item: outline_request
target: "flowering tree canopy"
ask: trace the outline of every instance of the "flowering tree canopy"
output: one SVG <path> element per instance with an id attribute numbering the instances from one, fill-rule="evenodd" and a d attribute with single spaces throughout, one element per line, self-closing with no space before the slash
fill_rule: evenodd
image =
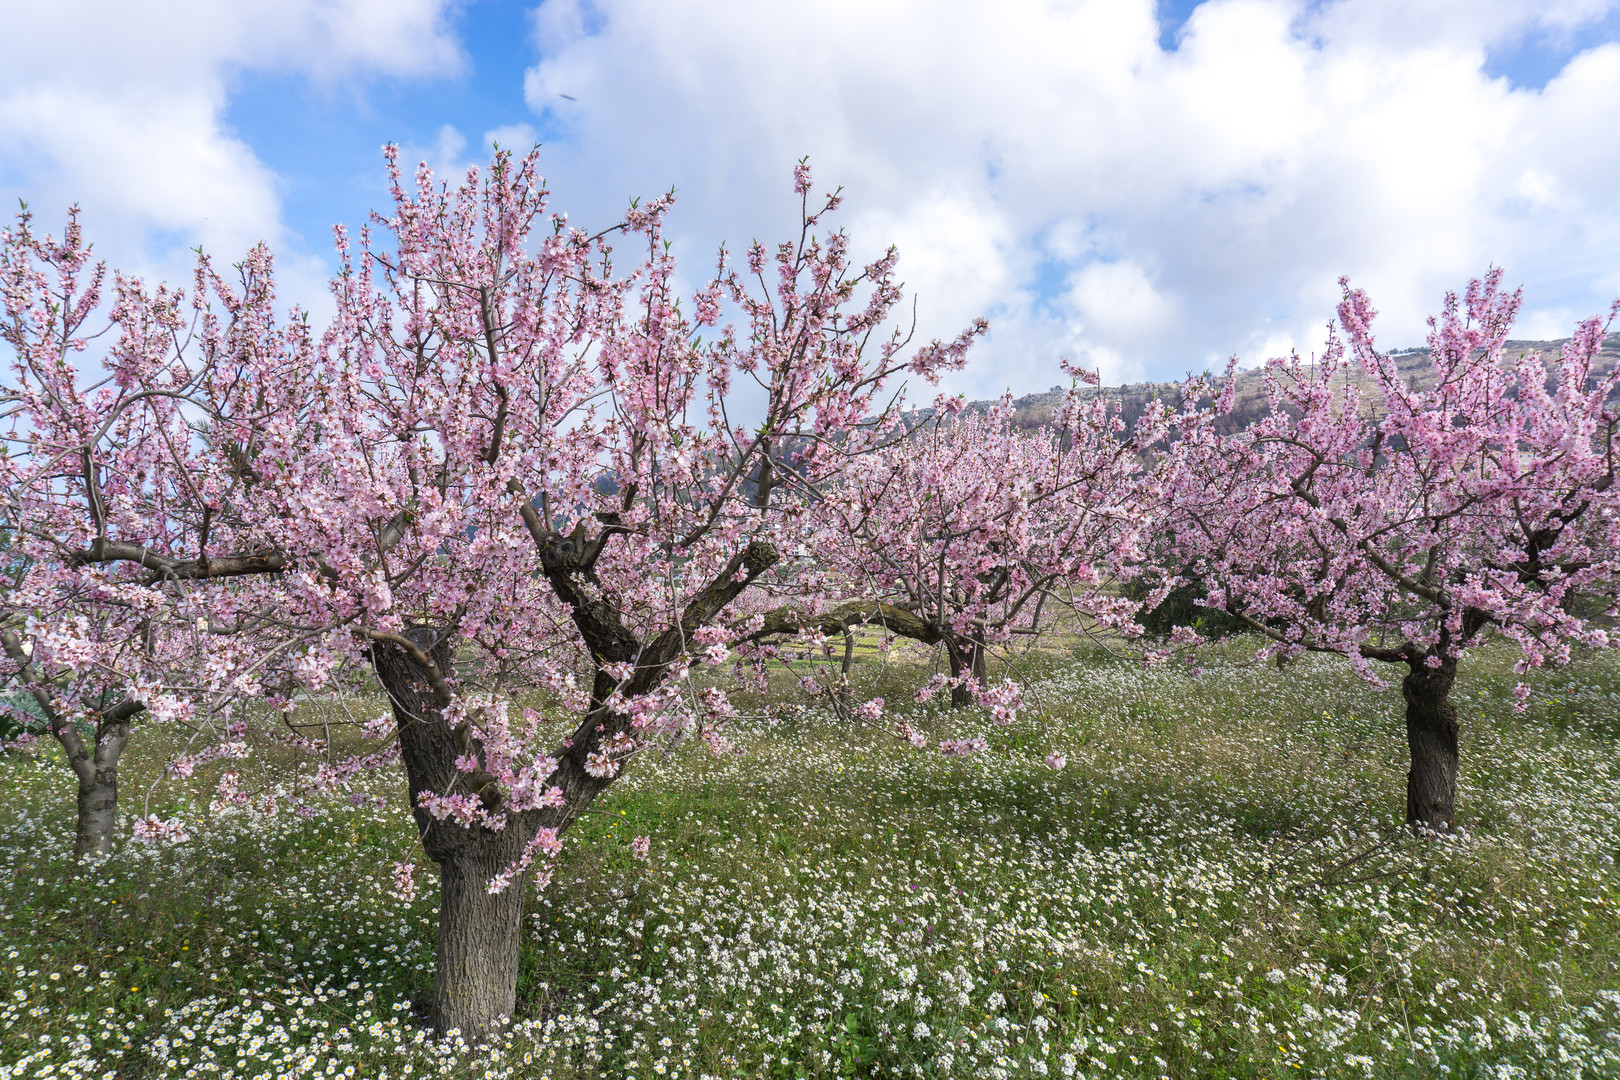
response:
<path id="1" fill-rule="evenodd" d="M 16 357 L 4 382 L 0 512 L 8 562 L 0 586 L 0 673 L 11 714 L 60 742 L 80 782 L 80 854 L 108 850 L 116 803 L 116 765 L 138 716 L 182 727 L 190 743 L 171 771 L 245 754 L 246 705 L 294 720 L 319 694 L 349 700 L 357 678 L 375 679 L 388 698 L 366 753 L 325 766 L 322 783 L 400 760 L 422 849 L 441 869 L 434 1026 L 477 1038 L 514 1009 L 523 881 L 545 881 L 564 832 L 640 751 L 690 732 L 720 748 L 728 697 L 689 675 L 775 638 L 840 634 L 869 623 L 946 650 L 954 696 L 1011 716 L 1018 690 L 985 685 L 985 651 L 1041 629 L 1057 602 L 1129 636 L 1134 614 L 1189 578 L 1281 652 L 1341 652 L 1368 678 L 1376 661 L 1406 666 L 1410 821 L 1440 828 L 1453 819 L 1457 718 L 1448 696 L 1459 658 L 1492 628 L 1517 642 L 1526 665 L 1563 661 L 1573 644 L 1604 645 L 1620 573 L 1620 494 L 1614 486 L 1617 375 L 1592 368 L 1606 326 L 1589 320 L 1557 360 L 1503 358 L 1518 300 L 1493 272 L 1433 324 L 1431 377 L 1413 384 L 1373 344 L 1367 298 L 1348 290 L 1322 361 L 1274 360 L 1265 373 L 1270 413 L 1242 433 L 1220 434 L 1199 379 L 1126 429 L 1116 400 L 1076 387 L 1048 428 L 1018 430 L 1007 401 L 980 415 L 944 407 L 921 426 L 902 422 L 897 380 L 956 369 L 985 325 L 917 348 L 894 326 L 896 253 L 856 265 L 843 232 L 820 233 L 839 196 L 812 202 L 809 169 L 796 170 L 800 235 L 769 250 L 757 242 L 683 295 L 663 229 L 671 198 L 633 204 L 613 228 L 589 234 L 548 210 L 535 159 L 499 154 L 457 186 L 402 175 L 391 149 L 392 208 L 354 236 L 339 228 L 331 324 L 277 310 L 273 255 L 257 246 L 228 278 L 201 257 L 190 294 L 117 278 L 110 304 L 74 218 L 60 242 L 34 234 L 27 213 L 0 237 L 5 340 Z M 140 836 L 175 836 L 181 825 L 143 816 Z M 414 888 L 408 859 L 394 866 L 400 888 Z M 878 720 L 880 699 L 848 713 Z"/>
<path id="2" fill-rule="evenodd" d="M 1079 611 L 1099 627 L 1133 636 L 1138 632 L 1132 617 L 1140 602 L 1123 598 L 1113 586 L 1135 573 L 1162 502 L 1162 462 L 1154 456 L 1172 425 L 1190 427 L 1208 419 L 1197 403 L 1205 386 L 1190 382 L 1176 407 L 1155 400 L 1128 432 L 1115 397 L 1077 387 L 1068 392 L 1052 423 L 1030 431 L 1016 427 L 1010 398 L 982 412 L 961 412 L 960 402 L 941 401 L 933 416 L 847 469 L 840 496 L 817 505 L 815 561 L 826 581 L 810 600 L 769 612 L 754 636 L 833 633 L 858 624 L 880 624 L 893 633 L 946 649 L 953 700 L 965 705 L 986 692 L 986 650 L 1044 630 L 1058 610 Z M 1095 375 L 1071 367 L 1078 381 L 1095 385 Z"/>
<path id="3" fill-rule="evenodd" d="M 108 305 L 105 266 L 92 264 L 75 211 L 59 241 L 36 233 L 25 207 L 14 228 L 0 231 L 0 269 L 6 306 L 0 335 L 13 352 L 0 392 L 6 424 L 0 470 L 0 527 L 8 537 L 6 575 L 0 583 L 0 672 L 34 706 L 23 716 L 14 695 L 8 706 L 30 737 L 41 727 L 60 743 L 78 780 L 78 855 L 109 852 L 115 819 L 118 762 L 138 718 L 181 724 L 211 757 L 235 756 L 242 748 L 232 706 L 283 652 L 254 629 L 261 620 L 253 599 L 218 583 L 281 570 L 287 563 L 246 534 L 234 509 L 241 478 L 216 468 L 196 423 L 231 395 L 231 375 L 218 365 L 239 327 L 207 310 L 206 299 L 223 284 L 202 260 L 192 296 L 163 287 L 149 293 L 139 280 L 115 278 Z"/>
<path id="4" fill-rule="evenodd" d="M 591 235 L 548 213 L 534 161 L 502 154 L 456 189 L 437 184 L 426 168 L 409 184 L 389 153 L 394 208 L 354 238 L 339 229 L 334 322 L 316 335 L 302 318 L 276 319 L 271 255 L 260 247 L 243 264 L 240 288 L 207 279 L 225 328 L 210 336 L 210 393 L 193 395 L 192 438 L 173 462 L 152 466 L 178 494 L 168 517 L 132 520 L 118 535 L 139 547 L 173 520 L 232 521 L 234 551 L 252 552 L 258 576 L 221 593 L 256 606 L 277 658 L 251 688 L 286 709 L 359 664 L 371 667 L 388 695 L 424 851 L 441 866 L 441 920 L 433 1023 L 475 1037 L 514 1006 L 521 882 L 632 756 L 663 735 L 712 728 L 730 712 L 723 694 L 689 690 L 692 665 L 723 662 L 732 636 L 719 617 L 798 540 L 807 505 L 893 424 L 880 396 L 907 373 L 930 379 L 960 364 L 982 321 L 954 341 L 915 348 L 887 324 L 898 299 L 892 250 L 868 266 L 852 266 L 844 234 L 816 235 L 837 197 L 812 205 L 808 168 L 795 173 L 803 208 L 801 236 L 770 251 L 756 242 L 738 267 L 722 252 L 712 277 L 683 306 L 662 224 L 671 199 L 634 204 L 615 228 Z M 572 733 L 548 738 L 540 712 L 518 706 L 515 693 L 545 689 L 578 710 Z M 745 383 L 759 403 L 746 424 L 730 414 Z M 614 264 L 614 239 L 639 250 L 628 274 Z M 728 303 L 741 317 L 741 329 L 717 328 Z M 202 555 L 169 570 L 183 578 Z"/>
<path id="5" fill-rule="evenodd" d="M 1170 571 L 1194 576 L 1208 587 L 1207 603 L 1235 614 L 1285 656 L 1305 649 L 1341 653 L 1369 679 L 1375 662 L 1403 665 L 1410 751 L 1407 816 L 1411 823 L 1442 829 L 1453 821 L 1458 722 L 1449 694 L 1460 657 L 1494 630 L 1518 645 L 1523 667 L 1567 660 L 1572 645 L 1604 646 L 1609 636 L 1593 615 L 1613 617 L 1620 574 L 1620 491 L 1615 488 L 1618 372 L 1593 369 L 1607 326 L 1601 318 L 1585 321 L 1556 359 L 1530 354 L 1510 363 L 1503 350 L 1521 295 L 1503 291 L 1497 270 L 1447 301 L 1429 336 L 1431 371 L 1409 382 L 1390 355 L 1377 352 L 1370 327 L 1375 313 L 1366 295 L 1347 287 L 1324 353 L 1312 366 L 1295 357 L 1269 362 L 1264 375 L 1270 413 L 1240 433 L 1221 437 L 1206 429 L 1179 443 L 1175 511 L 1165 555 Z"/>

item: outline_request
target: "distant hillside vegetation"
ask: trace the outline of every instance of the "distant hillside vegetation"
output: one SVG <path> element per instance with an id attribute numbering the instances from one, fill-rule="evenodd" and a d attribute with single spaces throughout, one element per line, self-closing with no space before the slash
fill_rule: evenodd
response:
<path id="1" fill-rule="evenodd" d="M 1261 364 L 1239 372 L 1236 399 L 1233 410 L 1219 425 L 1225 431 L 1237 431 L 1264 413 L 1265 403 Z M 1180 384 L 1171 382 L 1129 384 L 1085 391 L 1089 393 L 1102 393 L 1121 399 L 1126 424 L 1133 427 L 1151 399 L 1176 400 Z M 1025 395 L 1014 400 L 1014 422 L 1019 427 L 1033 429 L 1052 421 L 1063 397 L 1063 388 L 1055 387 L 1049 391 Z M 1397 351 L 1392 354 L 1405 377 L 1420 386 L 1434 378 L 1429 350 L 1425 347 Z M 1506 353 L 1513 360 L 1538 350 L 1547 359 L 1556 358 L 1567 339 L 1541 341 L 1511 340 L 1506 343 Z M 1620 363 L 1620 332 L 1606 338 L 1597 367 L 1597 373 L 1606 373 Z M 988 410 L 994 401 L 975 401 L 968 408 L 978 411 Z M 916 423 L 932 415 L 933 409 L 920 409 L 914 414 Z M 1366 380 L 1356 368 L 1353 375 L 1358 383 Z"/>

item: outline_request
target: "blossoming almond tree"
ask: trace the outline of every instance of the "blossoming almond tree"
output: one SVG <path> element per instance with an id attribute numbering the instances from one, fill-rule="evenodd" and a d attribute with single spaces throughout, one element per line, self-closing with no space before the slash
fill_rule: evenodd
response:
<path id="1" fill-rule="evenodd" d="M 237 341 L 233 365 L 259 393 L 210 419 L 221 468 L 253 477 L 245 504 L 266 547 L 288 562 L 271 602 L 278 622 L 307 641 L 298 677 L 315 690 L 344 664 L 369 663 L 390 698 L 423 850 L 441 867 L 439 949 L 432 1023 L 475 1039 L 514 1008 L 523 881 L 559 849 L 560 835 L 655 737 L 720 722 L 730 709 L 719 692 L 691 693 L 686 677 L 695 663 L 724 661 L 731 634 L 718 622 L 730 603 L 776 564 L 806 506 L 883 428 L 881 391 L 904 372 L 931 378 L 962 363 L 981 322 L 953 342 L 908 351 L 906 334 L 889 331 L 895 253 L 855 268 L 841 231 L 818 240 L 815 229 L 839 199 L 812 206 L 808 168 L 795 173 L 804 213 L 800 237 L 769 252 L 756 242 L 739 268 L 722 253 L 714 276 L 683 308 L 662 224 L 670 199 L 632 206 L 620 227 L 590 236 L 547 214 L 534 159 L 498 154 L 488 171 L 451 190 L 424 168 L 410 186 L 389 154 L 394 209 L 353 242 L 340 230 L 335 321 L 317 343 L 275 335 L 268 323 Z M 576 703 L 579 720 L 569 736 L 545 746 L 540 715 L 516 706 L 513 693 L 543 686 Z M 746 383 L 761 404 L 748 424 L 733 417 L 733 385 Z M 642 251 L 631 272 L 619 275 L 609 240 L 622 235 Z M 744 321 L 703 340 L 729 301 Z M 571 658 L 582 657 L 589 685 L 571 693 Z"/>
<path id="2" fill-rule="evenodd" d="M 1377 662 L 1401 666 L 1410 757 L 1405 817 L 1415 827 L 1445 829 L 1453 823 L 1460 719 L 1450 695 L 1461 657 L 1495 631 L 1519 647 L 1520 668 L 1568 660 L 1571 647 L 1609 644 L 1601 616 L 1613 619 L 1620 574 L 1620 489 L 1615 488 L 1618 373 L 1594 367 L 1608 326 L 1601 318 L 1585 321 L 1555 359 L 1532 354 L 1511 362 L 1503 351 L 1521 296 L 1501 289 L 1501 271 L 1494 270 L 1458 298 L 1450 294 L 1429 335 L 1431 371 L 1409 382 L 1391 356 L 1377 352 L 1370 327 L 1375 313 L 1365 293 L 1346 289 L 1324 353 L 1312 367 L 1295 357 L 1270 361 L 1264 374 L 1270 413 L 1242 432 L 1223 438 L 1206 429 L 1178 445 L 1175 515 L 1170 528 L 1169 564 L 1206 581 L 1210 606 L 1223 607 L 1270 640 L 1273 653 L 1340 652 L 1369 679 Z"/>
<path id="3" fill-rule="evenodd" d="M 185 410 L 201 415 L 210 407 L 217 359 L 233 328 L 206 313 L 208 263 L 202 262 L 193 299 L 165 287 L 149 293 L 139 280 L 117 278 L 105 304 L 106 270 L 92 260 L 74 212 L 60 240 L 37 234 L 25 207 L 14 228 L 0 230 L 0 268 L 5 304 L 0 334 L 13 356 L 0 384 L 5 452 L 0 461 L 0 528 L 9 536 L 7 573 L 0 583 L 0 677 L 34 703 L 24 728 L 42 728 L 60 744 L 78 781 L 77 856 L 110 852 L 116 819 L 118 763 L 138 720 L 182 724 L 210 758 L 237 756 L 243 749 L 232 705 L 275 651 L 242 631 L 253 610 L 210 583 L 280 570 L 282 563 L 246 546 L 232 508 L 232 478 L 212 477 Z"/>
<path id="4" fill-rule="evenodd" d="M 1127 433 L 1117 400 L 1103 393 L 1070 390 L 1053 422 L 1034 431 L 1016 427 L 1010 398 L 981 413 L 960 413 L 959 403 L 945 402 L 926 423 L 848 468 L 840 497 L 817 505 L 817 563 L 845 592 L 841 602 L 794 604 L 768 612 L 752 637 L 762 639 L 806 632 L 829 637 L 857 625 L 881 625 L 894 634 L 945 648 L 953 703 L 1010 707 L 986 681 L 986 650 L 1044 630 L 1059 610 L 1078 611 L 1104 627 L 1134 634 L 1133 612 L 1139 605 L 1107 587 L 1121 576 L 1133 573 L 1158 502 L 1157 465 L 1152 456 L 1172 424 L 1196 424 L 1203 382 L 1189 383 L 1178 407 L 1155 401 Z M 1071 368 L 1078 381 L 1095 385 L 1095 375 Z"/>

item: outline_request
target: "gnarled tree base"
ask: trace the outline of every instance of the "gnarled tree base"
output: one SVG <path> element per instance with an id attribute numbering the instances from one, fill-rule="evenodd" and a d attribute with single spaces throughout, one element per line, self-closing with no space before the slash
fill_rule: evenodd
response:
<path id="1" fill-rule="evenodd" d="M 1449 660 L 1434 668 L 1415 665 L 1402 684 L 1406 705 L 1406 726 L 1411 762 L 1408 778 L 1406 820 L 1415 830 L 1446 831 L 1454 824 L 1459 735 L 1458 712 L 1448 697 L 1456 675 L 1456 660 Z"/>
<path id="2" fill-rule="evenodd" d="M 489 881 L 517 860 L 531 832 L 515 820 L 499 833 L 473 828 L 469 842 L 440 863 L 441 884 L 435 984 L 430 1019 L 435 1032 L 444 1035 L 456 1030 L 467 1043 L 480 1043 L 515 1011 L 524 895 L 527 874 L 511 882 L 500 894 L 488 892 Z"/>

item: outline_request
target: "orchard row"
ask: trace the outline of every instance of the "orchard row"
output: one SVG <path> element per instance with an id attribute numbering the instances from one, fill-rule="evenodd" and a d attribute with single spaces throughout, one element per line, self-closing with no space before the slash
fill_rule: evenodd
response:
<path id="1" fill-rule="evenodd" d="M 26 210 L 0 240 L 9 367 L 1 384 L 0 524 L 7 548 L 0 597 L 4 725 L 13 741 L 56 739 L 78 779 L 78 855 L 108 852 L 117 820 L 119 755 L 143 727 L 162 726 L 189 740 L 169 773 L 219 772 L 218 806 L 261 800 L 232 766 L 266 730 L 318 764 L 310 782 L 334 790 L 364 770 L 403 764 L 422 851 L 441 868 L 434 1026 L 476 1037 L 513 1012 L 524 882 L 546 882 L 563 833 L 642 753 L 691 735 L 725 753 L 730 687 L 786 664 L 849 721 L 881 725 L 924 752 L 928 737 L 848 690 L 855 630 L 868 625 L 942 649 L 950 670 L 924 689 L 1011 721 L 1022 705 L 1017 684 L 990 680 L 986 656 L 1063 622 L 1147 663 L 1193 662 L 1202 637 L 1191 624 L 1149 636 L 1142 625 L 1176 596 L 1257 636 L 1280 664 L 1305 651 L 1342 654 L 1364 677 L 1401 679 L 1411 757 L 1406 818 L 1416 830 L 1449 828 L 1456 798 L 1458 719 L 1449 695 L 1463 655 L 1492 636 L 1512 641 L 1527 669 L 1608 645 L 1620 575 L 1620 490 L 1615 487 L 1618 373 L 1599 364 L 1607 322 L 1584 321 L 1558 356 L 1509 359 L 1503 350 L 1521 299 L 1491 270 L 1433 320 L 1427 377 L 1410 381 L 1374 343 L 1370 300 L 1348 286 L 1321 357 L 1270 361 L 1261 418 L 1233 431 L 1235 371 L 1192 379 L 1127 426 L 1118 403 L 1084 370 L 1047 427 L 1018 427 L 1008 401 L 981 412 L 942 396 L 925 412 L 904 393 L 965 365 L 982 319 L 952 342 L 914 343 L 897 319 L 896 252 L 858 266 L 803 164 L 794 172 L 803 228 L 793 241 L 720 255 L 706 284 L 684 296 L 663 230 L 671 198 L 632 205 L 618 225 L 590 234 L 548 210 L 535 159 L 502 155 L 456 187 L 402 174 L 389 150 L 393 208 L 354 236 L 339 227 L 330 323 L 277 307 L 272 253 L 257 246 L 228 274 L 201 255 L 189 290 L 106 275 L 72 215 L 60 240 L 37 232 Z M 304 724 L 310 700 L 354 701 L 363 685 L 386 690 L 389 713 L 351 718 L 371 744 L 361 756 L 338 753 L 329 722 Z M 184 824 L 148 814 L 135 833 L 154 842 L 181 836 Z M 558 714 L 571 716 L 566 737 L 546 736 Z M 933 747 L 971 755 L 973 739 Z"/>

